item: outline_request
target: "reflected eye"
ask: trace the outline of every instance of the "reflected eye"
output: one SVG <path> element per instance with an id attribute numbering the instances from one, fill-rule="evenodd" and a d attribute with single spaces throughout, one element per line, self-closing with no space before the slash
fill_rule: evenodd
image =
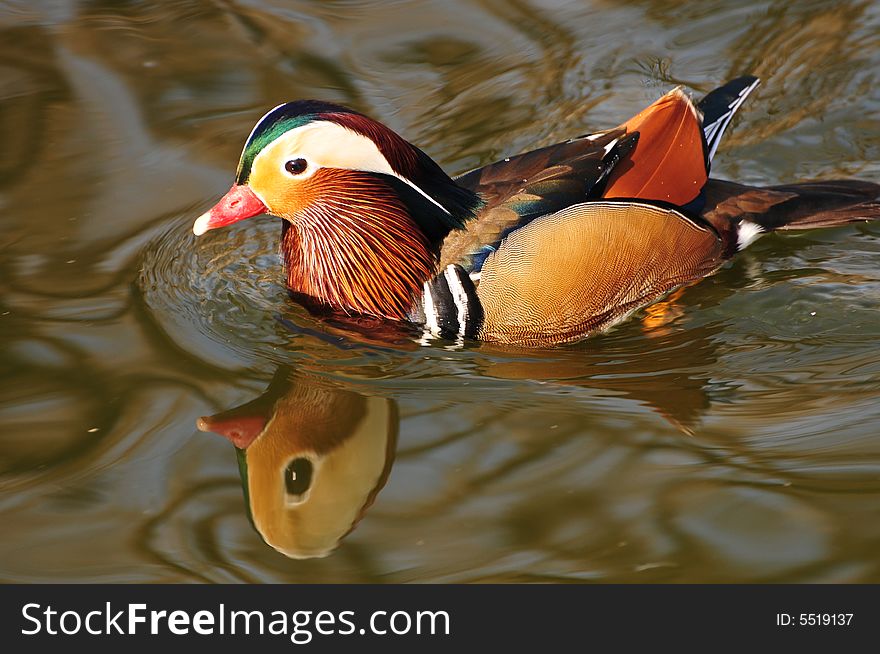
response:
<path id="1" fill-rule="evenodd" d="M 302 158 L 298 158 L 296 159 L 290 160 L 285 163 L 285 170 L 292 175 L 298 175 L 304 172 L 308 165 L 306 160 Z"/>
<path id="2" fill-rule="evenodd" d="M 290 462 L 285 471 L 285 480 L 286 490 L 288 494 L 296 496 L 302 495 L 309 489 L 312 479 L 313 467 L 311 461 L 306 458 L 297 458 Z"/>

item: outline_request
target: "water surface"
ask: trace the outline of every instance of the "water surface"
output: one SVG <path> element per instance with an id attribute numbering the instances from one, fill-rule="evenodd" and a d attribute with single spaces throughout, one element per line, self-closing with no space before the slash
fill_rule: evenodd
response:
<path id="1" fill-rule="evenodd" d="M 451 173 L 624 120 L 677 83 L 698 95 L 731 77 L 751 72 L 764 79 L 719 150 L 713 175 L 758 184 L 847 176 L 880 180 L 880 8 L 871 2 L 494 2 L 298 2 L 6 2 L 0 8 L 0 336 L 4 345 L 0 399 L 0 578 L 4 581 L 169 581 L 392 582 L 569 581 L 880 581 L 880 224 L 764 238 L 715 276 L 685 291 L 675 303 L 642 312 L 612 332 L 577 346 L 547 351 L 417 344 L 323 325 L 286 299 L 277 262 L 278 223 L 264 217 L 194 240 L 191 222 L 229 187 L 243 140 L 262 112 L 284 100 L 311 97 L 346 103 L 379 119 L 421 146 Z"/>

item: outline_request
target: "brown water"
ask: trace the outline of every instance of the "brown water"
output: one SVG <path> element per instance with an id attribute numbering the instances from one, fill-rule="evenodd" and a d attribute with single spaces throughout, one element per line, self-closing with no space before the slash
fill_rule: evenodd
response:
<path id="1" fill-rule="evenodd" d="M 869 2 L 699 2 L 347 2 L 215 1 L 46 3 L 23 1 L 0 4 L 0 336 L 4 345 L 0 402 L 0 579 L 7 581 L 846 581 L 880 581 L 880 224 L 763 239 L 717 275 L 690 289 L 666 313 L 647 311 L 604 337 L 553 352 L 375 342 L 319 323 L 285 299 L 276 252 L 278 224 L 266 217 L 194 240 L 191 221 L 229 187 L 242 141 L 263 111 L 284 100 L 313 97 L 347 103 L 387 123 L 426 150 L 452 173 L 589 130 L 615 125 L 679 82 L 700 95 L 730 77 L 753 72 L 764 79 L 720 149 L 713 174 L 754 184 L 847 176 L 880 180 L 880 7 Z M 258 399 L 253 405 L 199 424 L 229 438 L 197 430 L 197 420 Z M 239 464 L 247 473 L 249 506 L 243 496 Z"/>

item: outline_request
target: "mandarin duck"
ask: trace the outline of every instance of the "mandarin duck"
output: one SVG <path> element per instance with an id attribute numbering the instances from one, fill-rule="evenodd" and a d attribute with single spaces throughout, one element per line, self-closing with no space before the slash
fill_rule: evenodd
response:
<path id="1" fill-rule="evenodd" d="M 394 458 L 399 421 L 396 404 L 387 398 L 363 396 L 352 391 L 337 388 L 281 367 L 263 395 L 241 406 L 197 420 L 197 429 L 222 435 L 236 447 L 243 490 L 251 522 L 266 543 L 289 558 L 303 559 L 327 556 L 356 525 L 387 481 Z"/>
<path id="2" fill-rule="evenodd" d="M 549 346 L 573 342 L 603 331 L 674 290 L 710 275 L 762 234 L 778 230 L 809 229 L 880 218 L 880 185 L 854 180 L 837 180 L 762 187 L 751 187 L 709 178 L 710 165 L 726 126 L 759 80 L 748 75 L 731 81 L 695 103 L 678 87 L 621 125 L 499 161 L 454 178 L 417 147 L 377 121 L 344 106 L 312 100 L 290 102 L 272 109 L 255 125 L 245 144 L 232 188 L 214 207 L 197 219 L 192 230 L 197 235 L 265 212 L 282 219 L 281 249 L 290 296 L 314 312 L 367 316 L 420 325 L 433 336 L 532 346 Z"/>

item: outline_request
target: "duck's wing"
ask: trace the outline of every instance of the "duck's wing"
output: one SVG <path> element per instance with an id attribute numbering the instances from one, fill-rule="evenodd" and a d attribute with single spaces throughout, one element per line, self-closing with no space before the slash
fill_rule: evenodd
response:
<path id="1" fill-rule="evenodd" d="M 630 155 L 611 172 L 603 198 L 629 198 L 661 201 L 684 207 L 699 197 L 708 179 L 708 171 L 706 143 L 702 128 L 702 116 L 689 97 L 678 88 L 665 95 L 622 125 L 627 133 L 639 132 L 639 143 Z"/>
<path id="2" fill-rule="evenodd" d="M 464 229 L 451 231 L 442 244 L 440 270 L 457 263 L 470 273 L 478 274 L 485 259 L 506 235 L 538 218 L 598 195 L 612 169 L 630 152 L 638 139 L 638 134 L 625 135 L 625 129 L 619 128 L 577 138 L 493 163 L 457 178 L 456 183 L 479 194 L 486 204 L 477 218 L 467 223 Z"/>
<path id="3" fill-rule="evenodd" d="M 697 215 L 703 206 L 711 158 L 731 118 L 758 83 L 757 77 L 745 76 L 731 81 L 708 94 L 697 105 L 679 89 L 674 89 L 617 128 L 584 136 L 500 161 L 456 178 L 457 184 L 480 194 L 486 203 L 484 210 L 462 230 L 455 230 L 442 242 L 440 268 L 457 263 L 471 274 L 478 274 L 485 259 L 505 236 L 539 217 L 593 198 L 637 199 L 669 203 Z"/>
<path id="4" fill-rule="evenodd" d="M 634 198 L 667 202 L 697 213 L 702 207 L 711 161 L 725 130 L 736 112 L 759 83 L 758 77 L 744 76 L 730 81 L 709 93 L 696 104 L 678 88 L 668 93 L 622 125 L 627 133 L 637 132 L 641 135 L 638 144 L 630 156 L 612 171 L 603 198 Z"/>
<path id="5" fill-rule="evenodd" d="M 575 341 L 604 330 L 623 319 L 631 312 L 658 299 L 672 289 L 705 276 L 716 270 L 724 262 L 724 246 L 717 232 L 708 224 L 694 220 L 677 210 L 638 201 L 597 201 L 578 204 L 537 219 L 508 235 L 484 263 L 477 292 L 483 311 L 483 322 L 479 336 L 486 340 L 527 345 L 551 345 Z"/>

